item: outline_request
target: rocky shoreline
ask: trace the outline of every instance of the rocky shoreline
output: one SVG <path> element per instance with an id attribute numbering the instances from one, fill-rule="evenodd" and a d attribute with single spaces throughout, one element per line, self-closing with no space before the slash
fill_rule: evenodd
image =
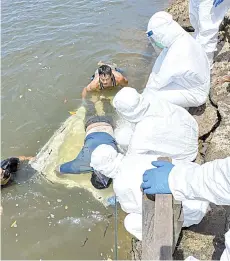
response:
<path id="1" fill-rule="evenodd" d="M 195 162 L 200 164 L 220 158 L 224 158 L 230 155 L 230 82 L 222 83 L 219 81 L 221 77 L 230 73 L 230 9 L 220 27 L 218 45 L 214 60 L 214 65 L 211 72 L 211 88 L 209 98 L 206 104 L 197 108 L 190 108 L 190 112 L 198 122 L 199 126 L 199 154 Z M 230 227 L 230 207 L 222 206 L 215 206 L 213 203 L 210 210 L 200 224 L 183 230 L 182 231 L 176 250 L 174 254 L 174 259 L 183 260 L 191 255 L 195 256 L 199 260 L 215 260 L 219 259 L 225 247 L 224 240 L 224 234 Z M 166 11 L 172 14 L 173 18 L 184 28 L 192 28 L 189 19 L 188 7 L 189 5 L 188 0 L 175 0 L 172 4 Z M 132 260 L 140 260 L 141 256 L 141 243 L 133 240 L 132 245 Z"/>

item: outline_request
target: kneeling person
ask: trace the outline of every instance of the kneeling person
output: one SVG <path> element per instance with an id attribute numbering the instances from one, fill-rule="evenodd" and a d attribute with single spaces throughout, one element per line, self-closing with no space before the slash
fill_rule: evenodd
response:
<path id="1" fill-rule="evenodd" d="M 100 189 L 107 188 L 110 184 L 112 180 L 109 178 L 104 176 L 99 173 L 96 174 L 90 166 L 91 156 L 92 152 L 100 145 L 105 144 L 112 146 L 117 152 L 117 145 L 113 135 L 113 126 L 112 119 L 106 116 L 92 116 L 85 122 L 86 136 L 84 141 L 84 145 L 82 149 L 75 159 L 69 162 L 57 166 L 56 171 L 60 174 L 82 174 L 92 172 L 91 183 L 95 188 Z"/>

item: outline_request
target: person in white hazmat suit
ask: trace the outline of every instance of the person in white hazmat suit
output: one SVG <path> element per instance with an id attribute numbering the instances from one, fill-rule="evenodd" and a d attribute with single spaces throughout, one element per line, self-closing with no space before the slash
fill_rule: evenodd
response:
<path id="1" fill-rule="evenodd" d="M 189 5 L 189 13 L 190 21 L 195 30 L 194 35 L 193 35 L 197 42 L 201 44 L 205 51 L 209 60 L 210 65 L 211 67 L 213 62 L 214 50 L 215 52 L 218 40 L 218 33 L 219 27 L 225 15 L 230 7 L 230 0 L 190 0 Z"/>
<path id="2" fill-rule="evenodd" d="M 117 152 L 111 145 L 100 145 L 92 153 L 90 166 L 97 172 L 109 178 L 113 178 L 113 187 L 114 191 L 123 211 L 128 213 L 124 221 L 124 225 L 127 231 L 140 240 L 142 239 L 142 193 L 140 187 L 141 186 L 143 173 L 148 169 L 152 167 L 151 163 L 153 159 L 157 159 L 159 155 L 146 155 L 130 154 L 125 156 Z M 202 218 L 204 214 L 188 206 L 190 201 L 186 200 L 182 202 L 183 206 L 184 222 L 183 226 L 190 224 L 190 225 L 195 224 L 194 213 L 196 213 L 196 218 Z M 173 164 L 177 164 L 177 161 L 173 160 Z"/>
<path id="3" fill-rule="evenodd" d="M 211 202 L 217 205 L 230 205 L 230 157 L 226 157 L 228 158 L 215 160 L 211 162 L 206 163 L 201 166 L 195 163 L 179 163 L 175 165 L 168 162 L 160 161 L 151 162 L 154 167 L 144 172 L 143 177 L 143 182 L 141 186 L 145 194 L 172 194 L 176 200 L 182 201 L 187 199 L 194 200 L 198 199 Z M 221 257 L 222 261 L 230 261 L 230 229 L 225 235 L 226 248 Z M 189 258 L 186 260 L 197 260 L 194 258 Z"/>
<path id="4" fill-rule="evenodd" d="M 152 97 L 151 103 L 134 89 L 129 87 L 125 87 L 116 94 L 113 100 L 113 104 L 119 116 L 128 122 L 128 126 L 120 126 L 114 131 L 115 139 L 125 152 L 127 149 L 127 154 L 143 154 L 160 155 L 166 157 L 170 157 L 173 159 L 191 161 L 195 160 L 198 150 L 198 125 L 195 119 L 184 109 L 168 102 L 157 97 Z"/>
<path id="5" fill-rule="evenodd" d="M 161 11 L 152 16 L 148 24 L 147 35 L 153 46 L 162 50 L 153 67 L 146 86 L 143 92 L 144 96 L 151 101 L 156 96 L 165 99 L 174 104 L 181 106 L 185 108 L 190 107 L 198 107 L 206 102 L 210 88 L 210 70 L 208 58 L 204 50 L 200 44 L 176 22 L 173 19 L 169 13 Z"/>

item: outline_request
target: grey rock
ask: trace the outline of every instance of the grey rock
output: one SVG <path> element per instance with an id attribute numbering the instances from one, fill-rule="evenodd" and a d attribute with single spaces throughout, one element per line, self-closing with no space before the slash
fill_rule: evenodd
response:
<path id="1" fill-rule="evenodd" d="M 223 100 L 218 102 L 217 104 L 218 106 L 218 110 L 220 114 L 221 118 L 220 126 L 218 127 L 214 133 L 211 141 L 208 147 L 205 157 L 205 161 L 211 161 L 215 159 L 222 158 L 224 158 L 230 155 L 230 116 L 229 118 L 230 112 L 230 94 L 228 94 Z"/>
<path id="2" fill-rule="evenodd" d="M 202 137 L 207 134 L 210 133 L 213 128 L 217 123 L 218 122 L 217 109 L 212 105 L 211 104 L 209 100 L 208 100 L 206 104 L 203 105 L 196 108 L 190 108 L 189 111 L 193 116 L 196 120 L 199 126 L 199 137 Z"/>

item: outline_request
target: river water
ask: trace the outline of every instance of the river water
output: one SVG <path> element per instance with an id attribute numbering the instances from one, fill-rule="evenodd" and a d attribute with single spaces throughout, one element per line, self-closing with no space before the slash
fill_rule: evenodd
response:
<path id="1" fill-rule="evenodd" d="M 144 87 L 149 75 L 155 55 L 146 38 L 145 33 L 148 21 L 152 14 L 167 7 L 168 0 L 144 0 L 140 1 L 128 0 L 68 0 L 64 1 L 58 0 L 2 0 L 2 92 L 1 96 L 2 108 L 1 121 L 2 125 L 1 158 L 23 155 L 30 156 L 36 155 L 60 125 L 69 115 L 68 111 L 72 111 L 80 105 L 80 96 L 82 88 L 87 85 L 100 60 L 110 63 L 115 63 L 123 70 L 129 81 L 129 86 L 140 89 Z M 12 185 L 2 189 L 2 203 L 3 207 L 2 224 L 2 259 L 101 259 L 114 258 L 114 209 L 105 207 L 93 198 L 89 192 L 78 188 L 68 188 L 59 184 L 52 184 L 45 180 L 28 166 L 23 163 L 15 181 Z M 118 239 L 118 259 L 129 259 L 130 237 L 124 230 L 122 222 L 119 220 Z M 125 215 L 119 210 L 121 216 Z"/>

